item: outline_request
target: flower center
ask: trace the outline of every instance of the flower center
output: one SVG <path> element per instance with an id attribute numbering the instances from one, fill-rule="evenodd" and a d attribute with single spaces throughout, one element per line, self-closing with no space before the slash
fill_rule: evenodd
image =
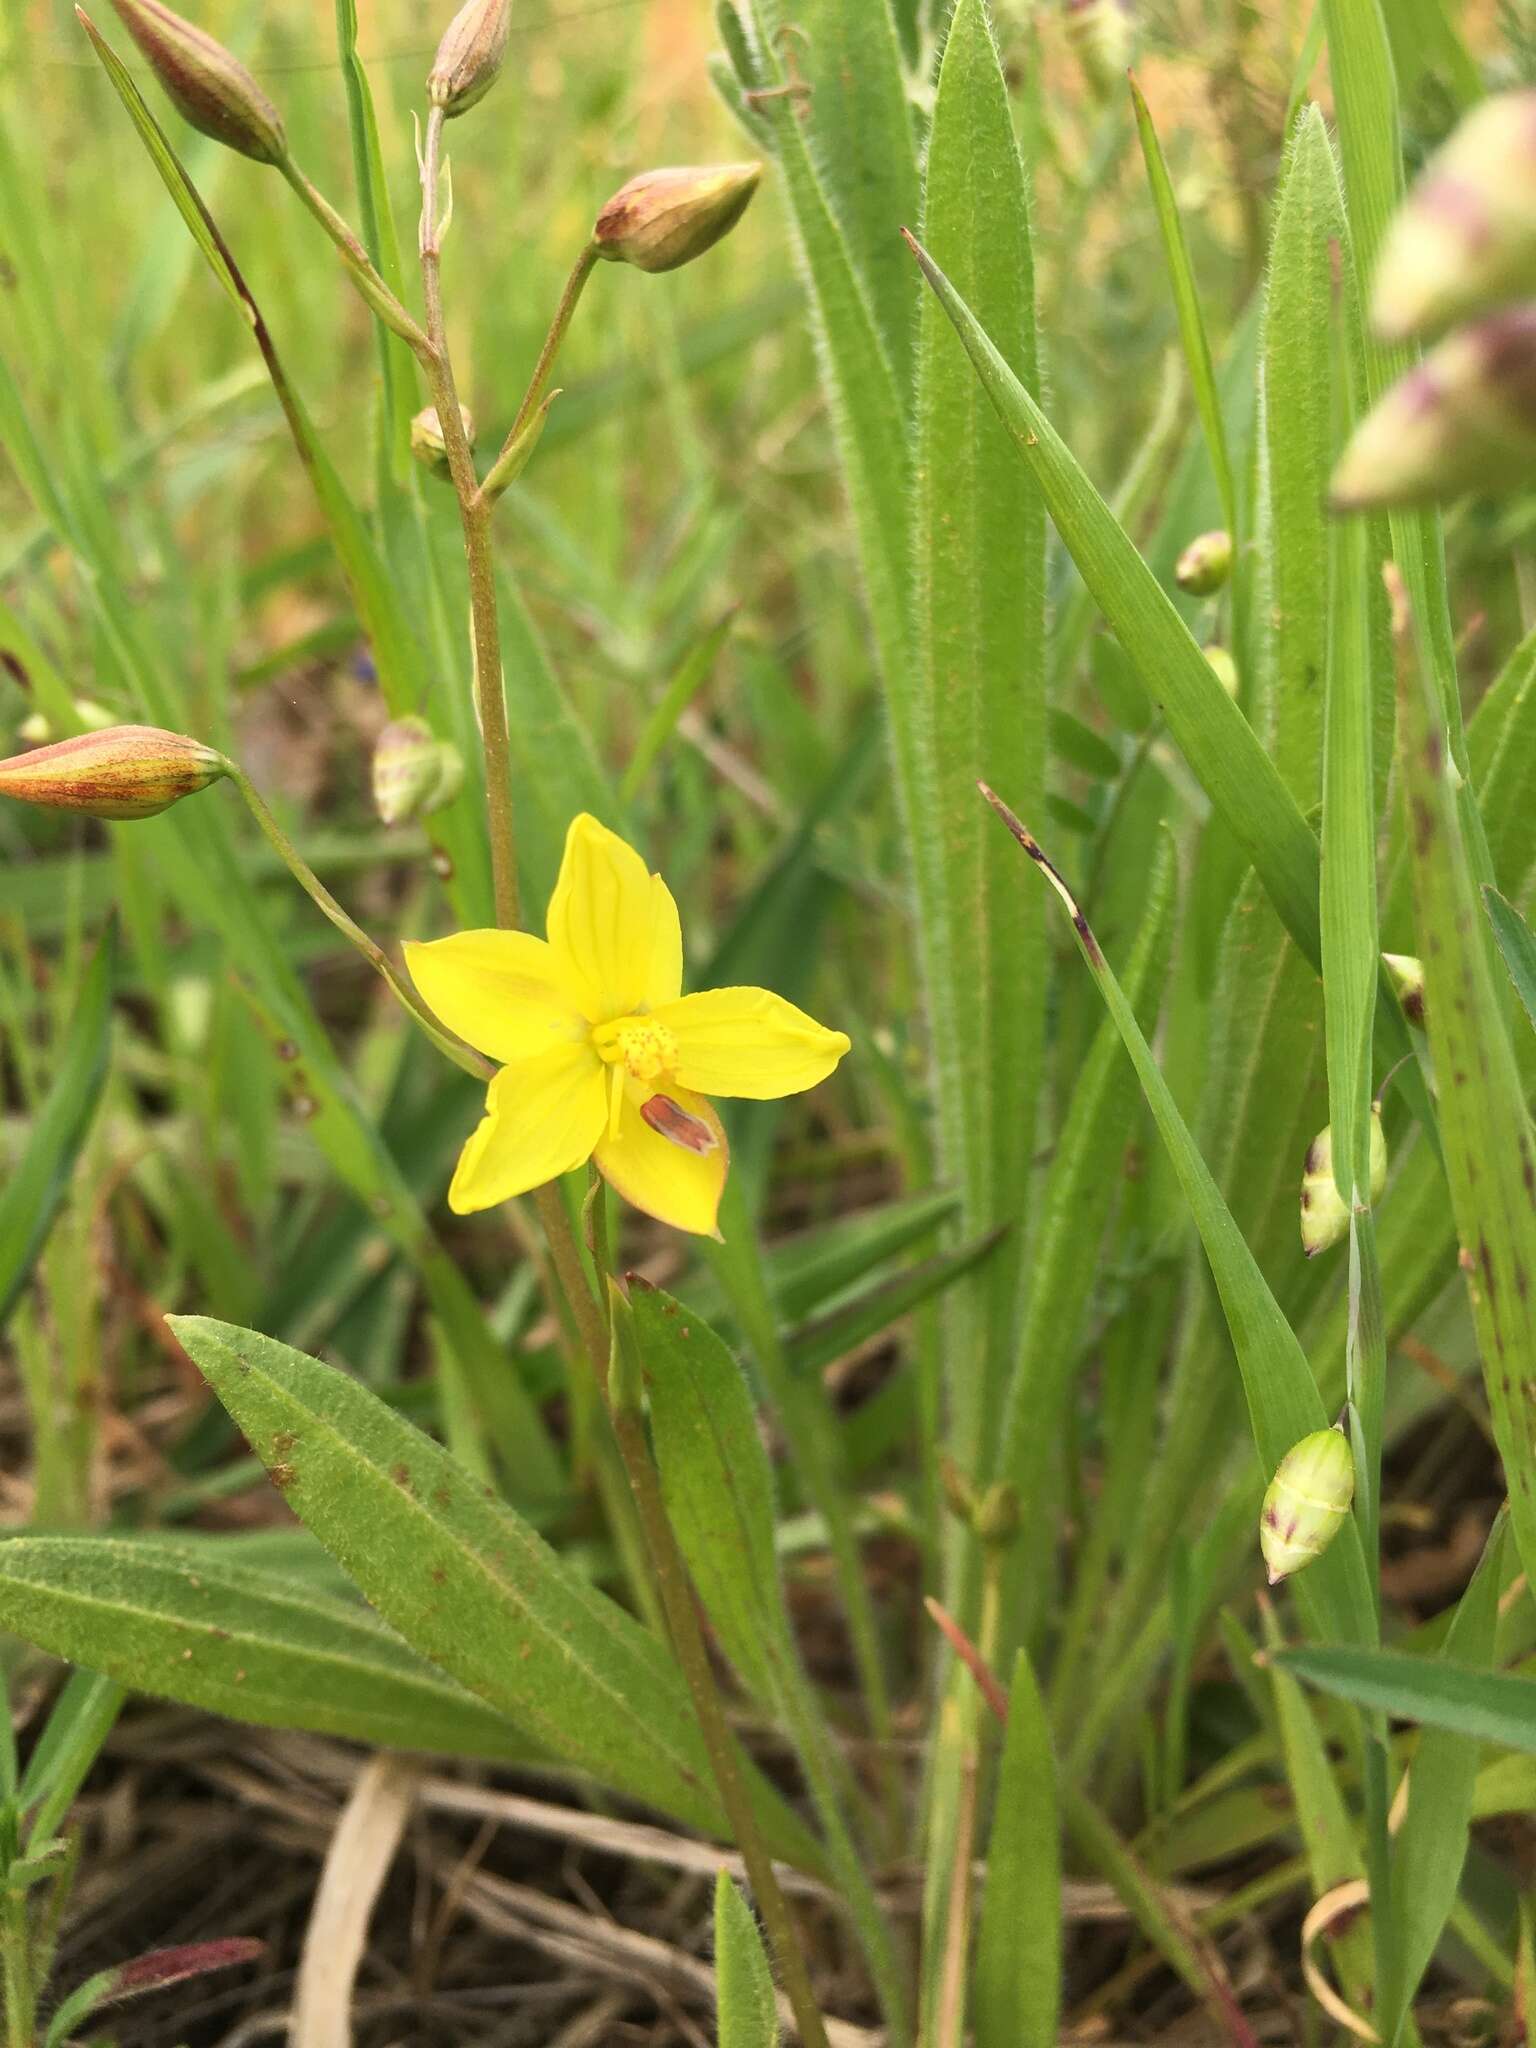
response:
<path id="1" fill-rule="evenodd" d="M 641 1083 L 654 1081 L 675 1067 L 678 1049 L 672 1033 L 649 1017 L 632 1016 L 596 1026 L 591 1041 L 602 1059 L 611 1064 L 622 1064 L 630 1076 Z"/>

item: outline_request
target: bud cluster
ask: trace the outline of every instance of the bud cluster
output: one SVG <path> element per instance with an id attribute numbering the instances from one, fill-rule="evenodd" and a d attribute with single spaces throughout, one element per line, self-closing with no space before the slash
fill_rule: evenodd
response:
<path id="1" fill-rule="evenodd" d="M 1426 167 L 1388 229 L 1374 279 L 1370 313 L 1377 332 L 1386 340 L 1430 339 L 1452 328 L 1427 357 L 1387 392 L 1355 431 L 1334 474 L 1330 501 L 1339 512 L 1448 500 L 1470 491 L 1497 491 L 1528 483 L 1536 473 L 1536 305 L 1520 302 L 1536 289 L 1536 88 L 1493 95 L 1469 112 Z"/>

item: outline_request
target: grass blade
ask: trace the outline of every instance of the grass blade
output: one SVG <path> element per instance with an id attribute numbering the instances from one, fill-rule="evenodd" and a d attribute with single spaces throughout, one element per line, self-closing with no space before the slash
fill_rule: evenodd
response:
<path id="1" fill-rule="evenodd" d="M 558 1756 L 618 1790 L 715 1832 L 722 1828 L 704 1749 L 683 1684 L 656 1639 L 585 1582 L 512 1510 L 487 1494 L 437 1445 L 348 1377 L 261 1335 L 203 1318 L 176 1317 L 174 1331 L 282 1488 L 292 1508 L 411 1646 Z M 753 1778 L 766 1833 L 778 1854 L 819 1866 L 816 1847 L 781 1801 Z"/>
<path id="2" fill-rule="evenodd" d="M 717 1878 L 714 1911 L 718 2048 L 779 2048 L 780 2026 L 771 1971 L 763 1940 L 751 1911 L 730 1877 L 723 1870 Z"/>
<path id="3" fill-rule="evenodd" d="M 36 1535 L 0 1545 L 0 1620 L 26 1640 L 129 1688 L 258 1725 L 304 1729 L 383 1746 L 526 1761 L 531 1747 L 520 1731 L 420 1659 L 366 1608 L 275 1575 L 157 1540 Z"/>
<path id="4" fill-rule="evenodd" d="M 1049 1723 L 1027 1658 L 1021 1650 L 1015 1662 L 987 1856 L 987 1878 L 979 1931 L 972 2000 L 977 2048 L 1055 2048 L 1061 1994 L 1062 1952 L 1059 1818 Z"/>
<path id="5" fill-rule="evenodd" d="M 64 1035 L 53 1085 L 31 1122 L 24 1149 L 0 1191 L 0 1329 L 10 1314 L 45 1243 L 66 1192 L 73 1166 L 90 1128 L 106 1077 L 110 1036 L 111 1004 L 117 952 L 116 925 L 111 923 L 97 946 Z"/>
<path id="6" fill-rule="evenodd" d="M 1486 911 L 1512 984 L 1529 1018 L 1536 1026 L 1536 937 L 1518 911 L 1493 886 L 1485 886 L 1482 892 Z"/>
<path id="7" fill-rule="evenodd" d="M 1311 1646 L 1276 1652 L 1273 1662 L 1320 1691 L 1458 1735 L 1527 1754 L 1536 1754 L 1536 1680 L 1421 1658 L 1404 1652 L 1341 1646 Z"/>

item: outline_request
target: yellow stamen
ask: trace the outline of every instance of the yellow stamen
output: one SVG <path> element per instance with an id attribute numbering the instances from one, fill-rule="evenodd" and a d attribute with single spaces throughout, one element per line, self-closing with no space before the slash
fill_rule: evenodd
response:
<path id="1" fill-rule="evenodd" d="M 652 1082 L 672 1070 L 677 1060 L 677 1043 L 672 1033 L 652 1019 L 641 1016 L 631 1016 L 600 1025 L 594 1030 L 592 1041 L 601 1058 L 610 1063 L 619 1064 L 638 1082 Z"/>

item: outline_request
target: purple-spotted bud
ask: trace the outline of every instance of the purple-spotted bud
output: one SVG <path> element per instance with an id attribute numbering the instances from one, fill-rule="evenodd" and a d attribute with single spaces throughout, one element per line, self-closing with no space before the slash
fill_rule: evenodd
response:
<path id="1" fill-rule="evenodd" d="M 1218 644 L 1209 644 L 1202 650 L 1208 663 L 1228 695 L 1235 700 L 1239 696 L 1240 684 L 1239 673 L 1234 658 L 1228 649 Z"/>
<path id="2" fill-rule="evenodd" d="M 1271 1586 L 1305 1568 L 1328 1548 L 1349 1512 L 1354 1496 L 1355 1474 L 1351 1447 L 1341 1428 L 1320 1429 L 1303 1438 L 1281 1459 L 1264 1497 L 1260 1525 L 1261 1549 Z"/>
<path id="3" fill-rule="evenodd" d="M 1304 1254 L 1310 1258 L 1340 1242 L 1348 1233 L 1350 1211 L 1335 1181 L 1331 1128 L 1326 1126 L 1308 1148 L 1300 1194 L 1300 1227 Z M 1374 1206 L 1385 1188 L 1388 1160 L 1379 1105 L 1372 1105 L 1369 1136 L 1369 1200 Z"/>
<path id="4" fill-rule="evenodd" d="M 428 97 L 433 106 L 441 108 L 448 119 L 470 110 L 488 92 L 502 66 L 507 48 L 512 0 L 466 0 L 441 40 L 428 81 Z"/>
<path id="5" fill-rule="evenodd" d="M 1438 332 L 1453 322 L 1536 290 L 1536 88 L 1489 97 L 1472 110 L 1431 158 L 1390 226 L 1377 264 L 1371 307 L 1373 326 L 1387 340 Z"/>
<path id="6" fill-rule="evenodd" d="M 1387 969 L 1402 1008 L 1409 1020 L 1422 1028 L 1424 1023 L 1425 975 L 1422 960 L 1414 956 L 1383 953 L 1382 958 Z"/>
<path id="7" fill-rule="evenodd" d="M 625 184 L 600 210 L 592 233 L 597 255 L 653 273 L 670 271 L 697 258 L 716 244 L 740 219 L 760 182 L 763 164 L 754 162 L 720 166 L 662 168 L 642 173 Z"/>
<path id="8" fill-rule="evenodd" d="M 1384 395 L 1355 431 L 1334 473 L 1329 500 L 1336 511 L 1354 511 L 1449 500 L 1471 491 L 1488 493 L 1528 484 L 1536 475 L 1536 305 L 1513 308 L 1451 334 Z"/>
<path id="9" fill-rule="evenodd" d="M 429 815 L 449 803 L 462 787 L 464 772 L 461 755 L 452 744 L 438 740 L 424 720 L 413 715 L 389 722 L 376 741 L 371 770 L 372 787 L 376 810 L 387 826 Z"/>
<path id="10" fill-rule="evenodd" d="M 255 160 L 279 165 L 287 158 L 287 146 L 282 117 L 243 64 L 219 42 L 157 0 L 112 0 L 119 17 L 177 109 L 192 126 L 221 143 Z"/>
<path id="11" fill-rule="evenodd" d="M 230 772 L 230 763 L 213 749 L 190 738 L 153 727 L 121 725 L 61 740 L 0 762 L 0 795 L 43 806 L 120 821 L 152 817 Z"/>
<path id="12" fill-rule="evenodd" d="M 434 475 L 446 478 L 450 472 L 445 440 L 439 416 L 435 406 L 427 406 L 417 413 L 411 421 L 410 443 L 413 456 Z M 461 404 L 459 408 L 460 416 L 469 445 L 473 449 L 476 439 L 476 424 L 470 410 Z"/>
<path id="13" fill-rule="evenodd" d="M 1230 534 L 1223 530 L 1214 530 L 1195 537 L 1182 551 L 1175 566 L 1175 580 L 1181 590 L 1196 596 L 1210 595 L 1223 587 L 1230 577 L 1233 561 L 1233 548 Z"/>

